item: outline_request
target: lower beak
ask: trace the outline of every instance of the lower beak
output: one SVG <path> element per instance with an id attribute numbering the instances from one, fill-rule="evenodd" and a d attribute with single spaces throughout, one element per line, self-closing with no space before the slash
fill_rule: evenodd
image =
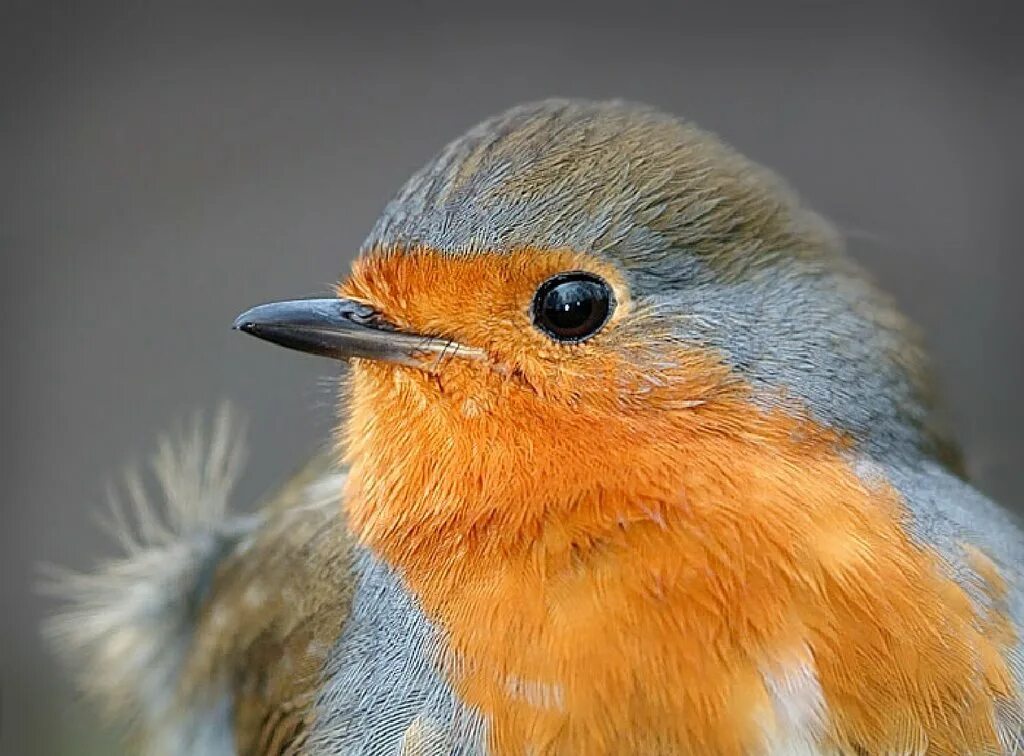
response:
<path id="1" fill-rule="evenodd" d="M 460 345 L 446 339 L 401 331 L 386 321 L 372 308 L 354 301 L 340 298 L 287 300 L 260 305 L 240 314 L 233 324 L 234 329 L 291 349 L 340 360 L 357 358 L 388 362 L 427 369 L 442 356 L 484 357 L 481 350 Z"/>

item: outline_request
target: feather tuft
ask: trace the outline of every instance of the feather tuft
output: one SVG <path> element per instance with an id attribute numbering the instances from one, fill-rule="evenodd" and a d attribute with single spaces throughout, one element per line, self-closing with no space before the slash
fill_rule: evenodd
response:
<path id="1" fill-rule="evenodd" d="M 131 739 L 153 754 L 234 753 L 226 681 L 213 681 L 200 692 L 182 696 L 180 678 L 190 650 L 196 618 L 220 558 L 254 525 L 254 518 L 229 518 L 228 501 L 245 459 L 242 424 L 227 404 L 215 414 L 207 435 L 200 415 L 178 434 L 163 436 L 150 462 L 154 486 L 148 487 L 138 470 L 127 473 L 119 489 L 111 491 L 105 526 L 118 543 L 123 554 L 86 573 L 50 567 L 43 590 L 64 602 L 62 610 L 45 625 L 45 635 L 76 672 L 81 692 L 98 702 L 109 718 L 126 726 Z"/>

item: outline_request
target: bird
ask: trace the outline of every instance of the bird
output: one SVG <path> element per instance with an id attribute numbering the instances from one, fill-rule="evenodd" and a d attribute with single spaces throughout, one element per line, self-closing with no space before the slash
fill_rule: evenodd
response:
<path id="1" fill-rule="evenodd" d="M 688 121 L 632 102 L 553 99 L 517 106 L 474 127 L 438 152 L 388 203 L 351 268 L 330 295 L 257 304 L 236 319 L 234 329 L 274 344 L 343 363 L 335 442 L 246 514 L 233 514 L 226 505 L 245 456 L 238 414 L 227 410 L 163 439 L 153 460 L 160 502 L 130 482 L 127 503 L 114 509 L 124 553 L 90 572 L 62 574 L 56 584 L 65 602 L 47 631 L 76 671 L 80 689 L 126 730 L 127 743 L 147 754 L 561 755 L 1024 754 L 1024 535 L 1017 517 L 976 490 L 966 478 L 918 332 L 848 253 L 841 235 L 778 177 Z"/>

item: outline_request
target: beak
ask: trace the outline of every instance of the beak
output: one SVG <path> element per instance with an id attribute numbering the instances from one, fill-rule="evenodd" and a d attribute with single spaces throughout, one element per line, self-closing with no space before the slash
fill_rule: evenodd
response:
<path id="1" fill-rule="evenodd" d="M 386 321 L 373 308 L 351 300 L 336 298 L 314 298 L 275 302 L 256 306 L 238 316 L 233 325 L 234 329 L 291 349 L 340 360 L 358 358 L 387 362 L 428 369 L 431 357 L 456 356 L 483 358 L 483 350 L 460 345 L 447 339 L 401 331 Z"/>

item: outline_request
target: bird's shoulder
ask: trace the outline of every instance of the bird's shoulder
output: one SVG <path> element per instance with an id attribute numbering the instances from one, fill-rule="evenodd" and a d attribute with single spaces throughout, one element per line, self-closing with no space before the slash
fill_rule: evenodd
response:
<path id="1" fill-rule="evenodd" d="M 867 478 L 880 474 L 898 491 L 909 513 L 908 530 L 919 545 L 934 552 L 945 570 L 971 600 L 979 621 L 997 641 L 1013 681 L 1005 698 L 994 702 L 999 735 L 1007 753 L 1017 753 L 1024 745 L 1024 713 L 1020 703 L 1024 694 L 1024 525 L 1014 513 L 989 498 L 963 478 L 937 463 L 928 462 L 924 464 L 871 466 L 867 469 Z"/>
<path id="2" fill-rule="evenodd" d="M 958 581 L 965 582 L 978 577 L 979 558 L 992 561 L 992 566 L 1006 584 L 1008 600 L 1016 599 L 1016 620 L 1024 622 L 1022 599 L 1024 588 L 1024 523 L 1012 512 L 989 498 L 963 478 L 937 463 L 925 462 L 916 464 L 862 465 L 861 472 L 868 480 L 880 476 L 894 487 L 906 505 L 910 518 L 908 527 L 918 543 L 934 549 L 953 572 Z"/>
<path id="3" fill-rule="evenodd" d="M 239 752 L 267 755 L 302 753 L 449 753 L 453 747 L 474 754 L 471 744 L 480 743 L 479 722 L 461 707 L 442 672 L 443 643 L 398 574 L 367 550 L 354 543 L 347 528 L 342 500 L 346 472 L 326 459 L 315 459 L 263 504 L 260 524 L 237 542 L 219 564 L 196 624 L 194 650 L 183 681 L 185 688 L 226 679 L 234 713 L 234 736 Z"/>

